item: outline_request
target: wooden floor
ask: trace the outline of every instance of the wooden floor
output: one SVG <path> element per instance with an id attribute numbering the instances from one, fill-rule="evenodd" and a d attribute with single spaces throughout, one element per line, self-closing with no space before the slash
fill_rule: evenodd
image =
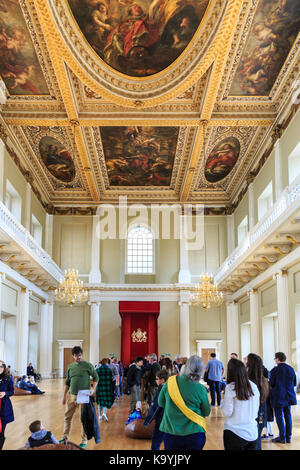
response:
<path id="1" fill-rule="evenodd" d="M 25 396 L 13 396 L 12 400 L 15 417 L 15 421 L 7 426 L 4 450 L 15 450 L 25 445 L 30 434 L 28 427 L 32 421 L 40 419 L 47 430 L 51 430 L 58 440 L 62 437 L 64 417 L 64 407 L 61 403 L 61 399 L 64 385 L 63 379 L 55 379 L 53 380 L 45 380 L 39 383 L 40 388 L 46 391 L 45 395 Z M 94 439 L 88 442 L 87 449 L 92 450 L 149 450 L 152 442 L 145 440 L 137 440 L 124 437 L 124 427 L 128 415 L 129 403 L 129 396 L 124 396 L 117 401 L 117 405 L 108 411 L 109 422 L 100 422 L 101 444 L 95 444 Z M 224 419 L 220 408 L 212 408 L 211 414 L 207 419 L 207 438 L 205 450 L 223 450 L 223 442 L 222 437 Z M 270 442 L 263 442 L 263 450 L 300 450 L 300 404 L 292 407 L 293 415 L 293 435 L 292 444 L 274 444 Z M 78 444 L 80 443 L 80 431 L 79 414 L 77 411 L 74 417 L 70 440 Z M 273 432 L 277 437 L 277 425 L 273 423 Z M 300 401 L 300 395 L 297 400 Z"/>

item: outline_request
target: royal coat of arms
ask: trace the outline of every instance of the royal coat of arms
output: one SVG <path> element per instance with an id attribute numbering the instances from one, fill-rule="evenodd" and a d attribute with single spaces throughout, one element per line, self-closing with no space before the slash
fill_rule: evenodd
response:
<path id="1" fill-rule="evenodd" d="M 132 340 L 132 342 L 147 342 L 147 333 L 145 330 L 144 332 L 140 329 L 142 328 L 136 328 L 138 329 L 131 334 Z"/>

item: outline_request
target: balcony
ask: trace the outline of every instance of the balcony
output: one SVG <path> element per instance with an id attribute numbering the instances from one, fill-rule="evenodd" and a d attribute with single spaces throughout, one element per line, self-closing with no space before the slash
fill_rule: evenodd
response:
<path id="1" fill-rule="evenodd" d="M 215 281 L 223 291 L 235 292 L 270 266 L 295 249 L 300 242 L 300 175 L 293 183 L 284 190 L 280 198 L 248 234 L 243 241 L 227 258 L 215 275 Z"/>
<path id="2" fill-rule="evenodd" d="M 46 251 L 39 245 L 31 235 L 15 218 L 0 200 L 0 260 L 45 291 L 53 290 L 59 281 L 64 276 L 61 270 L 56 264 Z"/>

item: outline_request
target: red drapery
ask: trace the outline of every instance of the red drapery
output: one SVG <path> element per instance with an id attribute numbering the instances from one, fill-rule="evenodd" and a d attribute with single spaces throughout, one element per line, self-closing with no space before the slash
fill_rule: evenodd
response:
<path id="1" fill-rule="evenodd" d="M 122 319 L 121 348 L 121 360 L 124 365 L 128 365 L 134 361 L 137 356 L 144 356 L 149 353 L 154 353 L 158 354 L 158 341 L 157 320 L 160 310 L 160 302 L 121 301 L 119 304 L 119 312 Z M 146 332 L 147 340 L 140 342 L 132 342 L 132 333 L 137 331 L 139 327 L 143 333 Z"/>

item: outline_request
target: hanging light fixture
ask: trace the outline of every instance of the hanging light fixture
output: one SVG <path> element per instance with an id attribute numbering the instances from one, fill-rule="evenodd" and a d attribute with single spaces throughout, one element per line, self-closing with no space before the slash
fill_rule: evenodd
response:
<path id="1" fill-rule="evenodd" d="M 194 291 L 190 297 L 190 303 L 195 306 L 201 305 L 203 308 L 208 309 L 213 305 L 218 306 L 222 304 L 224 300 L 223 293 L 218 290 L 218 285 L 214 284 L 213 275 L 206 273 L 200 275 L 200 282 L 195 286 Z M 203 131 L 203 136 L 204 158 L 206 154 L 205 138 L 205 134 L 208 121 L 202 121 Z M 206 242 L 205 245 L 205 270 L 207 265 L 206 248 Z"/>
<path id="2" fill-rule="evenodd" d="M 213 283 L 213 278 L 212 274 L 205 273 L 200 275 L 200 282 L 196 286 L 194 292 L 196 293 L 191 294 L 190 300 L 192 305 L 196 306 L 201 304 L 203 308 L 207 309 L 211 308 L 211 304 L 218 306 L 222 304 L 224 299 L 222 292 L 218 290 L 218 285 Z"/>
<path id="3" fill-rule="evenodd" d="M 84 287 L 83 281 L 79 281 L 79 271 L 76 269 L 70 268 L 64 272 L 64 278 L 59 281 L 59 287 L 55 290 L 54 294 L 56 300 L 62 301 L 63 300 L 67 302 L 67 304 L 71 306 L 76 303 L 80 303 L 85 302 L 88 298 L 88 291 Z M 72 250 L 71 258 L 73 262 L 73 243 L 74 239 L 73 234 L 74 234 L 73 225 L 74 194 L 74 193 L 74 183 L 72 189 Z M 74 140 L 75 138 L 75 126 L 79 125 L 79 122 L 75 120 L 71 120 L 70 122 L 74 127 Z M 73 149 L 73 156 L 75 156 L 74 147 Z"/>
<path id="4" fill-rule="evenodd" d="M 78 270 L 73 269 L 69 268 L 68 270 L 65 270 L 64 279 L 59 282 L 59 287 L 55 291 L 55 296 L 56 300 L 60 300 L 60 301 L 64 300 L 71 306 L 76 303 L 80 303 L 86 301 L 88 298 L 88 291 L 84 289 L 83 281 L 78 280 L 79 273 Z"/>

